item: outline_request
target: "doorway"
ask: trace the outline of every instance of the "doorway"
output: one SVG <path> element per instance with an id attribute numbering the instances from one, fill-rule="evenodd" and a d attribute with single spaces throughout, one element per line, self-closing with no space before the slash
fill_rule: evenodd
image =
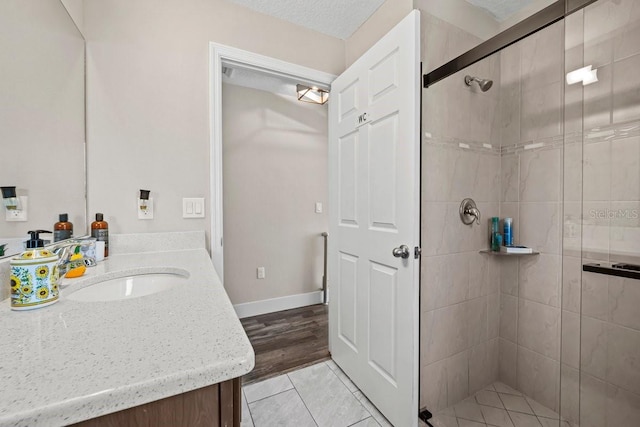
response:
<path id="1" fill-rule="evenodd" d="M 393 423 L 399 425 L 417 425 L 418 298 L 419 234 L 419 56 L 419 13 L 414 11 L 364 55 L 339 78 L 334 102 L 330 103 L 329 138 L 329 182 L 331 205 L 330 224 L 337 225 L 333 248 L 330 230 L 328 257 L 330 261 L 339 254 L 347 263 L 338 263 L 329 268 L 329 286 L 335 287 L 331 297 L 330 346 L 337 351 L 336 363 Z M 221 116 L 222 65 L 243 63 L 237 60 L 228 60 L 212 46 L 212 110 L 214 114 L 212 160 L 213 224 L 211 248 L 214 264 L 225 280 L 222 233 L 223 227 Z M 362 230 L 364 239 L 357 239 L 357 249 L 344 248 L 346 233 L 355 228 Z M 349 311 L 349 301 L 355 301 L 358 310 Z M 348 263 L 360 265 L 357 275 Z M 279 70 L 280 75 L 293 75 L 285 68 Z M 274 72 L 264 64 L 260 69 Z M 338 338 L 343 339 L 346 345 L 341 347 Z"/>
<path id="2" fill-rule="evenodd" d="M 231 76 L 234 72 L 243 73 L 250 72 L 259 73 L 266 80 L 269 76 L 282 82 L 293 82 L 327 89 L 336 76 L 294 64 L 235 48 L 210 42 L 210 109 L 212 116 L 212 121 L 210 131 L 211 149 L 210 156 L 211 172 L 211 206 L 212 218 L 210 244 L 213 264 L 224 284 L 224 224 L 223 220 L 224 204 L 223 184 L 224 180 L 223 131 L 222 103 L 223 93 L 222 87 L 225 76 L 224 72 L 232 69 Z M 277 311 L 285 308 L 275 304 L 270 311 Z"/>
<path id="3" fill-rule="evenodd" d="M 217 271 L 224 277 L 223 283 L 255 351 L 256 365 L 253 371 L 243 379 L 245 384 L 267 379 L 329 358 L 327 306 L 323 304 L 322 294 L 324 262 L 323 234 L 328 228 L 326 205 L 327 198 L 328 106 L 301 102 L 296 97 L 297 84 L 328 88 L 327 81 L 334 77 L 300 67 L 226 47 L 212 46 L 212 70 L 216 70 L 220 79 L 211 85 L 219 88 L 220 100 L 217 118 L 220 139 L 213 144 L 212 154 L 218 160 L 212 170 L 214 181 L 213 189 L 219 189 L 214 201 L 211 247 Z"/>
<path id="4" fill-rule="evenodd" d="M 302 102 L 296 98 L 296 83 L 284 78 L 266 75 L 260 71 L 238 69 L 228 65 L 225 69 L 222 88 L 223 140 L 223 182 L 224 284 L 239 317 L 243 318 L 320 303 L 323 272 L 323 234 L 329 226 L 325 208 L 327 199 L 328 123 L 327 106 Z"/>

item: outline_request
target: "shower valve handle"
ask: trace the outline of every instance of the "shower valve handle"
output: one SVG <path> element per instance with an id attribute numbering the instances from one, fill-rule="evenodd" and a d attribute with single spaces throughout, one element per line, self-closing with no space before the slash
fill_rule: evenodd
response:
<path id="1" fill-rule="evenodd" d="M 476 208 L 470 208 L 466 210 L 465 209 L 465 214 L 468 215 L 472 216 L 476 218 L 476 223 L 480 225 L 481 215 L 478 209 Z"/>
<path id="2" fill-rule="evenodd" d="M 465 225 L 470 225 L 475 221 L 479 225 L 481 221 L 481 214 L 474 201 L 469 198 L 465 198 L 462 202 L 459 209 L 460 218 Z"/>

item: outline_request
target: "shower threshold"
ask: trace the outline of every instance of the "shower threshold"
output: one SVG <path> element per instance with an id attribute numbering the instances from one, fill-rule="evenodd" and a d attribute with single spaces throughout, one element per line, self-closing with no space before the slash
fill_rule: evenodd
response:
<path id="1" fill-rule="evenodd" d="M 561 427 L 577 427 L 562 419 L 557 413 L 514 389 L 500 382 L 495 382 L 468 398 L 443 410 L 436 412 L 429 422 L 435 427 Z"/>

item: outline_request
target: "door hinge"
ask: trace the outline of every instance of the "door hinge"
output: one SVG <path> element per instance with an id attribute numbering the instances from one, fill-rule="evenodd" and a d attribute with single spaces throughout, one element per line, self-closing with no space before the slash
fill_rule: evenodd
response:
<path id="1" fill-rule="evenodd" d="M 421 256 L 421 248 L 418 246 L 417 245 L 414 249 L 414 257 L 415 259 L 419 259 Z"/>

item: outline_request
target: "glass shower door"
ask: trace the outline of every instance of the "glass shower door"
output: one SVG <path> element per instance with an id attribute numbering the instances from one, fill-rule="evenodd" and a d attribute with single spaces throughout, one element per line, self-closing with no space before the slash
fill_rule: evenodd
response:
<path id="1" fill-rule="evenodd" d="M 636 0 L 600 0 L 566 18 L 565 47 L 565 116 L 562 351 L 561 413 L 574 427 L 637 427 L 640 423 L 640 280 L 630 277 L 633 271 L 618 268 L 621 263 L 640 264 L 640 78 L 640 3 Z"/>

